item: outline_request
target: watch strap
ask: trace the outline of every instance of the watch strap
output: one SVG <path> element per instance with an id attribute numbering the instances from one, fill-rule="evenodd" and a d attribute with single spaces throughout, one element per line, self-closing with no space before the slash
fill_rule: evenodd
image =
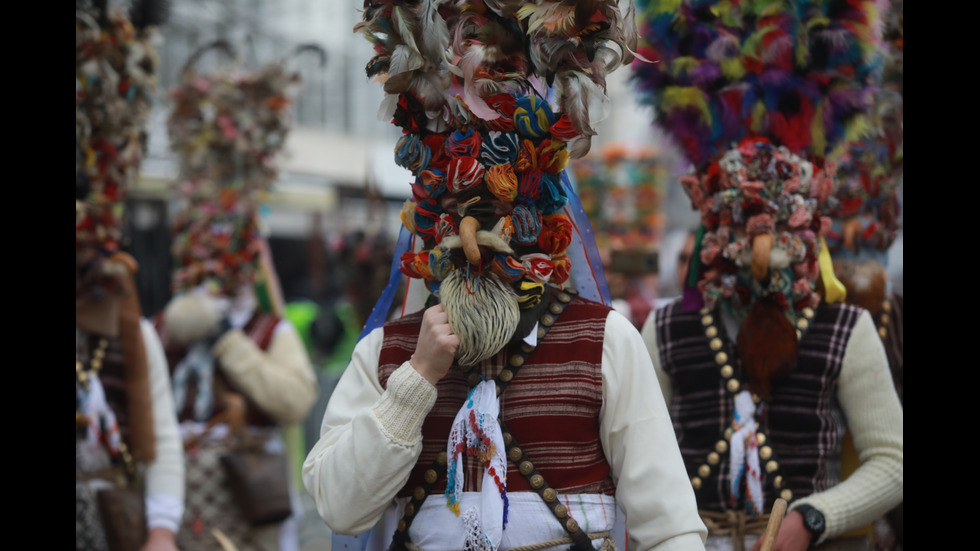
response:
<path id="1" fill-rule="evenodd" d="M 825 518 L 822 512 L 811 505 L 802 504 L 793 509 L 800 512 L 803 518 L 804 526 L 811 532 L 814 542 L 818 541 L 825 531 L 826 525 Z"/>

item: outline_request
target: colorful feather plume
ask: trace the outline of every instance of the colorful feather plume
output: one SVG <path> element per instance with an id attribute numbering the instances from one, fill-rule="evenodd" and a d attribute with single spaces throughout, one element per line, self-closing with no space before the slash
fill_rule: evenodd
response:
<path id="1" fill-rule="evenodd" d="M 561 176 L 569 161 L 587 154 L 606 105 L 606 74 L 633 60 L 636 38 L 631 0 L 623 13 L 617 0 L 590 0 L 581 2 L 501 0 L 366 0 L 362 20 L 353 28 L 374 45 L 374 54 L 365 67 L 367 76 L 380 82 L 386 94 L 378 113 L 404 132 L 395 148 L 395 162 L 413 172 L 412 197 L 401 214 L 406 228 L 424 241 L 422 250 L 400 259 L 403 274 L 423 279 L 433 292 L 453 270 L 452 258 L 437 249 L 444 239 L 456 236 L 463 211 L 478 218 L 484 231 L 496 226 L 497 209 L 507 211 L 499 238 L 506 242 L 514 239 L 522 254 L 503 261 L 488 262 L 487 269 L 513 282 L 515 289 L 548 282 L 562 284 L 568 277 L 565 240 L 548 241 L 549 224 L 568 202 Z M 549 242 L 547 271 L 534 261 L 543 241 Z M 460 208 L 444 212 L 440 195 L 453 192 Z"/>
<path id="2" fill-rule="evenodd" d="M 256 70 L 242 70 L 237 66 L 238 55 L 230 45 L 220 41 L 204 46 L 188 59 L 178 84 L 170 92 L 171 109 L 167 123 L 171 150 L 176 154 L 179 164 L 179 177 L 175 191 L 180 204 L 173 226 L 174 240 L 172 249 L 175 268 L 172 277 L 173 290 L 177 293 L 209 281 L 218 292 L 232 296 L 244 285 L 254 283 L 258 274 L 259 244 L 259 208 L 279 178 L 278 157 L 292 126 L 291 104 L 300 83 L 299 74 L 288 67 L 285 60 L 269 63 Z M 210 73 L 202 73 L 194 66 L 201 55 L 210 51 L 221 51 L 232 60 Z"/>
<path id="3" fill-rule="evenodd" d="M 642 37 L 638 52 L 654 63 L 633 62 L 633 80 L 643 101 L 654 106 L 656 123 L 663 127 L 686 153 L 691 163 L 699 170 L 722 155 L 727 148 L 747 136 L 761 136 L 810 160 L 819 161 L 835 154 L 840 146 L 867 133 L 873 76 L 882 59 L 881 0 L 733 1 L 680 0 L 640 0 L 638 19 Z"/>
<path id="4" fill-rule="evenodd" d="M 904 164 L 903 131 L 904 108 L 903 87 L 903 6 L 901 0 L 892 2 L 884 17 L 884 41 L 886 53 L 878 84 L 875 89 L 869 118 L 871 128 L 869 134 L 862 139 L 849 143 L 840 157 L 838 175 L 839 186 L 833 213 L 834 223 L 827 236 L 827 242 L 835 259 L 868 259 L 886 263 L 886 253 L 897 237 L 900 226 L 899 184 L 902 180 Z"/>
<path id="5" fill-rule="evenodd" d="M 378 116 L 391 119 L 402 94 L 409 93 L 426 108 L 425 131 L 438 133 L 460 124 L 449 116 L 461 111 L 457 103 L 464 104 L 463 118 L 472 115 L 475 120 L 491 122 L 502 115 L 488 104 L 488 98 L 505 93 L 517 97 L 531 94 L 548 95 L 548 88 L 554 86 L 555 112 L 568 113 L 576 131 L 587 138 L 593 135 L 606 99 L 605 74 L 633 60 L 637 36 L 632 20 L 632 3 L 624 15 L 614 0 L 596 0 L 574 3 L 543 1 L 530 3 L 514 0 L 425 0 L 414 2 L 393 0 L 365 1 L 362 20 L 353 28 L 374 45 L 375 54 L 366 65 L 366 74 L 381 81 L 387 95 Z M 584 156 L 589 146 L 580 144 L 573 153 Z"/>

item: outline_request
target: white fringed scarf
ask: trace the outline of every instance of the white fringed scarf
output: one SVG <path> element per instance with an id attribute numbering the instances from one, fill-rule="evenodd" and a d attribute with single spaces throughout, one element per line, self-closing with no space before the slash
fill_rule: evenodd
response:
<path id="1" fill-rule="evenodd" d="M 108 403 L 104 388 L 98 375 L 90 372 L 87 388 L 76 383 L 76 398 L 81 404 L 81 409 L 88 421 L 88 428 L 84 442 L 86 457 L 93 457 L 99 447 L 104 446 L 110 455 L 115 456 L 120 453 L 120 445 L 122 441 L 120 429 L 116 416 Z"/>
<path id="2" fill-rule="evenodd" d="M 448 469 L 446 494 L 448 507 L 463 521 L 465 533 L 464 551 L 495 551 L 500 545 L 507 514 L 506 475 L 507 466 L 502 432 L 498 422 L 499 408 L 495 382 L 484 380 L 472 389 L 454 420 L 447 445 Z M 463 460 L 464 456 L 476 456 L 484 467 L 479 508 L 472 507 L 461 513 L 459 505 L 464 486 L 464 469 Z"/>
<path id="3" fill-rule="evenodd" d="M 735 406 L 730 447 L 731 500 L 736 504 L 743 495 L 742 480 L 745 480 L 746 507 L 751 507 L 757 518 L 763 511 L 762 480 L 756 429 L 758 424 L 755 418 L 756 405 L 749 391 L 744 390 L 735 396 Z"/>
<path id="4" fill-rule="evenodd" d="M 193 406 L 193 412 L 194 420 L 203 422 L 210 419 L 214 406 L 212 398 L 214 373 L 214 359 L 210 349 L 212 344 L 207 341 L 198 341 L 191 346 L 184 357 L 174 369 L 173 379 L 174 403 L 179 415 L 184 405 L 188 392 L 189 386 L 194 382 L 197 386 L 197 392 Z"/>

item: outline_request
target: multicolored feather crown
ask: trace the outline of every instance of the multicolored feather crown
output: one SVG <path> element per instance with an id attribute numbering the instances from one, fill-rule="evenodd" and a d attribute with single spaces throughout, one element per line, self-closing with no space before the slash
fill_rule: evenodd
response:
<path id="1" fill-rule="evenodd" d="M 542 1 L 533 3 L 515 0 L 474 0 L 366 1 L 364 6 L 363 21 L 354 27 L 375 45 L 375 55 L 366 66 L 367 75 L 381 80 L 386 96 L 378 114 L 403 130 L 395 150 L 395 161 L 413 174 L 412 195 L 402 212 L 403 224 L 423 242 L 422 250 L 406 252 L 400 266 L 406 276 L 422 279 L 433 292 L 452 270 L 489 271 L 514 284 L 526 307 L 536 304 L 545 282 L 564 283 L 571 267 L 566 251 L 572 239 L 572 223 L 562 211 L 568 201 L 561 176 L 569 161 L 587 154 L 606 100 L 605 81 L 607 73 L 632 60 L 635 41 L 631 10 L 621 14 L 617 1 L 607 0 L 574 3 Z M 508 253 L 486 254 L 477 262 L 452 257 L 439 245 L 459 235 L 463 217 L 476 218 L 482 231 L 491 232 L 500 243 L 494 250 Z"/>
<path id="2" fill-rule="evenodd" d="M 653 63 L 633 62 L 633 78 L 641 99 L 654 107 L 656 121 L 678 143 L 696 169 L 702 169 L 743 138 L 761 136 L 801 157 L 819 162 L 843 144 L 869 132 L 868 111 L 871 104 L 871 78 L 881 62 L 881 0 L 815 0 L 792 2 L 777 0 L 757 2 L 691 0 L 640 0 L 641 44 L 638 51 Z"/>
<path id="3" fill-rule="evenodd" d="M 200 74 L 193 65 L 205 50 L 220 49 L 234 59 L 234 52 L 226 43 L 218 42 L 204 47 L 188 60 L 180 83 L 170 93 L 172 107 L 168 122 L 171 147 L 180 162 L 180 178 L 176 191 L 181 204 L 172 229 L 175 237 L 172 250 L 175 266 L 171 285 L 176 293 L 210 280 L 216 292 L 233 296 L 242 286 L 254 283 L 257 269 L 259 228 L 259 207 L 278 178 L 277 156 L 283 147 L 292 123 L 291 105 L 300 77 L 277 61 L 254 71 L 241 71 L 235 66 L 221 68 L 210 74 Z"/>
<path id="4" fill-rule="evenodd" d="M 870 119 L 872 124 L 871 132 L 867 137 L 849 145 L 840 160 L 837 202 L 833 214 L 834 222 L 827 236 L 827 242 L 835 259 L 872 259 L 887 265 L 887 253 L 897 237 L 900 227 L 901 206 L 898 189 L 903 177 L 904 162 L 903 33 L 903 5 L 901 0 L 894 0 L 886 12 L 884 32 L 885 56 L 880 82 L 874 92 Z"/>

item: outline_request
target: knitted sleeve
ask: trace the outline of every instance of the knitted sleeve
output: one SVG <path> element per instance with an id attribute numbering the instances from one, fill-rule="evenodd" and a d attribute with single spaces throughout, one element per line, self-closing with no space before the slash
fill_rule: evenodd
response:
<path id="1" fill-rule="evenodd" d="M 235 387 L 260 407 L 268 415 L 280 423 L 285 424 L 301 421 L 306 417 L 315 402 L 318 392 L 317 380 L 306 350 L 296 329 L 289 321 L 282 320 L 277 327 L 267 351 L 263 351 L 242 330 L 230 330 L 218 340 L 213 349 L 214 355 Z"/>
<path id="2" fill-rule="evenodd" d="M 150 384 L 156 445 L 156 457 L 146 468 L 146 505 L 148 528 L 163 527 L 176 534 L 184 512 L 185 478 L 183 449 L 174 408 L 166 358 L 157 333 L 151 322 L 143 318 L 141 326 L 149 366 Z"/>
<path id="3" fill-rule="evenodd" d="M 360 534 L 372 528 L 398 491 L 406 482 L 422 448 L 421 426 L 436 400 L 436 389 L 406 362 L 390 376 L 386 390 L 379 384 L 377 360 L 383 339 L 383 328 L 378 328 L 361 340 L 355 348 L 351 361 L 332 394 L 323 418 L 319 439 L 308 454 L 302 472 L 304 486 L 315 502 L 318 513 L 330 528 L 340 534 Z"/>
<path id="4" fill-rule="evenodd" d="M 654 367 L 662 394 L 666 403 L 669 405 L 672 393 L 672 388 L 669 377 L 663 369 L 661 365 L 657 340 L 656 313 L 656 308 L 649 313 L 642 327 L 641 334 Z"/>
<path id="5" fill-rule="evenodd" d="M 688 478 L 669 415 L 643 340 L 629 320 L 614 311 L 608 315 L 604 338 L 602 370 L 604 402 L 601 423 L 601 435 L 603 448 L 613 470 L 617 502 L 625 513 L 631 548 L 654 549 L 658 551 L 703 549 L 707 531 L 698 514 L 695 495 Z"/>
<path id="6" fill-rule="evenodd" d="M 903 500 L 903 409 L 894 388 L 884 349 L 870 314 L 864 311 L 854 328 L 846 349 L 837 396 L 843 409 L 859 455 L 860 466 L 849 478 L 836 486 L 794 502 L 791 509 L 807 502 L 824 513 L 827 529 L 818 544 L 830 538 L 867 524 L 884 514 Z"/>

